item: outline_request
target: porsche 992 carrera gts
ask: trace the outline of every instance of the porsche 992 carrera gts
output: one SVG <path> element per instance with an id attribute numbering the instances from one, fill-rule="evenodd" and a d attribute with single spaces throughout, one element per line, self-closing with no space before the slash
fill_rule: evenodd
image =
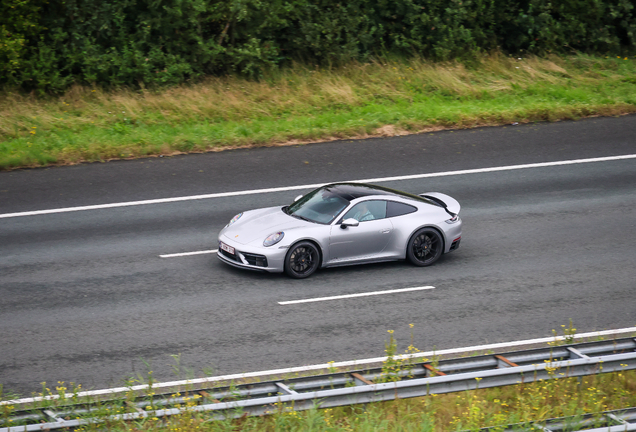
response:
<path id="1" fill-rule="evenodd" d="M 460 206 L 456 200 L 445 194 L 432 192 L 415 195 L 379 186 L 359 183 L 336 183 L 323 186 L 303 196 L 299 196 L 291 205 L 245 211 L 234 216 L 219 234 L 218 259 L 230 265 L 246 269 L 285 273 L 292 278 L 306 278 L 320 268 L 406 259 L 417 266 L 429 266 L 436 262 L 442 254 L 458 249 L 461 238 L 462 221 L 459 216 Z"/>

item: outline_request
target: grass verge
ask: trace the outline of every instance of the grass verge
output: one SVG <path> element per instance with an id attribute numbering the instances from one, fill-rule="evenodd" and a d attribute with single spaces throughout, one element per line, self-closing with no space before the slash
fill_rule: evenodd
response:
<path id="1" fill-rule="evenodd" d="M 161 397 L 153 386 L 153 374 L 150 370 L 147 377 L 127 381 L 128 390 L 117 395 L 90 396 L 82 392 L 81 386 L 59 382 L 53 391 L 42 382 L 42 392 L 30 402 L 22 402 L 20 407 L 12 406 L 11 395 L 3 395 L 0 385 L 0 426 L 23 426 L 30 410 L 34 414 L 43 410 L 68 420 L 85 418 L 97 419 L 97 423 L 82 426 L 79 430 L 140 431 L 339 431 L 422 431 L 426 432 L 473 431 L 488 427 L 493 431 L 504 431 L 508 425 L 522 425 L 522 430 L 535 430 L 532 425 L 545 423 L 548 419 L 563 417 L 581 418 L 585 415 L 591 415 L 596 428 L 605 425 L 600 420 L 601 412 L 636 407 L 636 370 L 628 370 L 629 364 L 620 365 L 626 370 L 609 373 L 599 373 L 578 378 L 567 378 L 568 370 L 559 369 L 549 360 L 545 360 L 550 379 L 538 379 L 528 375 L 516 385 L 480 389 L 384 402 L 304 411 L 296 411 L 293 407 L 277 403 L 272 405 L 267 416 L 249 416 L 237 410 L 235 418 L 212 420 L 213 411 L 197 412 L 196 407 L 205 404 L 216 403 L 214 387 L 202 389 L 183 387 L 173 390 L 174 394 L 167 393 L 169 399 Z M 399 360 L 394 332 L 389 329 L 390 339 L 385 344 L 387 357 L 382 366 L 382 375 L 375 382 L 400 381 L 396 371 L 409 369 L 414 365 L 409 358 Z M 573 342 L 576 330 L 571 321 L 569 326 L 562 325 L 564 335 L 561 340 L 553 329 L 555 340 L 547 345 L 552 347 Z M 179 408 L 182 412 L 168 417 L 155 417 L 157 410 Z M 123 420 L 121 416 L 127 413 L 147 413 L 146 417 L 134 420 Z M 413 332 L 410 344 L 404 354 L 414 354 L 419 351 L 412 346 Z M 136 384 L 145 382 L 141 391 Z M 237 400 L 231 392 L 228 400 Z M 218 383 L 224 389 L 227 383 Z"/>
<path id="2" fill-rule="evenodd" d="M 31 95 L 5 93 L 0 101 L 0 169 L 8 169 L 193 152 L 204 152 L 237 147 L 294 144 L 336 139 L 394 135 L 449 128 L 461 128 L 517 122 L 552 121 L 598 115 L 616 115 L 636 112 L 636 58 L 605 58 L 585 56 L 512 58 L 494 53 L 467 64 L 455 62 L 433 63 L 420 59 L 351 64 L 337 69 L 313 69 L 300 65 L 284 70 L 272 71 L 256 82 L 235 77 L 211 78 L 205 82 L 158 91 L 138 91 L 124 90 L 105 92 L 97 88 L 75 87 L 62 97 L 41 99 Z"/>
<path id="3" fill-rule="evenodd" d="M 454 393 L 344 407 L 295 411 L 292 407 L 273 406 L 269 416 L 241 416 L 237 419 L 210 420 L 209 413 L 193 411 L 198 404 L 215 402 L 204 400 L 200 394 L 176 393 L 172 396 L 181 400 L 173 406 L 184 409 L 183 413 L 164 419 L 151 416 L 140 420 L 129 421 L 113 418 L 113 416 L 139 411 L 129 398 L 98 402 L 75 398 L 61 399 L 41 403 L 54 412 L 69 412 L 64 407 L 70 402 L 92 404 L 91 418 L 101 419 L 100 423 L 84 426 L 78 430 L 141 431 L 329 431 L 411 431 L 438 432 L 474 430 L 489 427 L 503 431 L 506 425 L 521 423 L 527 426 L 522 430 L 532 430 L 531 425 L 552 418 L 590 414 L 636 406 L 636 371 L 632 370 L 577 378 L 566 378 Z M 4 419 L 3 426 L 21 423 L 6 423 L 14 408 L 10 405 L 0 405 L 0 420 Z M 145 409 L 150 412 L 164 407 L 154 406 L 152 394 L 148 394 Z M 43 395 L 67 392 L 64 383 L 59 383 L 54 393 L 45 388 Z M 80 404 L 78 412 L 65 414 L 66 419 L 86 417 Z"/>

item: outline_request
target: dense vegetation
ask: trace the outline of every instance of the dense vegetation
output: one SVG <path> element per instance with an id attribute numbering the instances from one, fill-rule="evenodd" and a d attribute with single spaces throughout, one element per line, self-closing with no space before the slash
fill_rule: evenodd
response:
<path id="1" fill-rule="evenodd" d="M 346 0 L 48 0 L 3 0 L 0 4 L 0 86 L 43 92 L 62 92 L 73 84 L 144 87 L 180 83 L 206 75 L 219 75 L 235 72 L 258 76 L 262 70 L 298 60 L 306 64 L 326 66 L 385 54 L 414 55 L 435 60 L 468 57 L 488 51 L 543 54 L 579 52 L 608 55 L 632 53 L 636 48 L 636 11 L 632 0 Z"/>

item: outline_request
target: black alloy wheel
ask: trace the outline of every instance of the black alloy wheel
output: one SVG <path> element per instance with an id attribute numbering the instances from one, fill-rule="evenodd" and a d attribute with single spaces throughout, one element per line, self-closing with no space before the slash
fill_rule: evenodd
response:
<path id="1" fill-rule="evenodd" d="M 422 228 L 413 235 L 410 240 L 408 245 L 407 254 L 408 260 L 415 265 L 420 266 L 427 266 L 431 265 L 438 260 L 442 253 L 444 244 L 441 236 L 438 231 L 432 228 Z"/>
<path id="2" fill-rule="evenodd" d="M 293 278 L 300 279 L 308 277 L 315 272 L 319 264 L 319 253 L 315 245 L 309 242 L 301 242 L 292 246 L 289 250 L 286 256 L 284 269 L 287 275 Z"/>

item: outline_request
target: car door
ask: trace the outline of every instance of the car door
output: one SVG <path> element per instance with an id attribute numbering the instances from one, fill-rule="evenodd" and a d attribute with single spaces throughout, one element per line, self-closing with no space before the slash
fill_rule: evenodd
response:
<path id="1" fill-rule="evenodd" d="M 387 202 L 383 200 L 367 200 L 359 203 L 354 206 L 335 224 L 331 226 L 331 232 L 329 244 L 329 251 L 330 263 L 346 262 L 370 259 L 381 255 L 391 238 L 393 229 L 390 219 L 386 218 L 386 210 Z M 359 220 L 359 225 L 342 228 L 341 221 L 351 218 Z"/>

